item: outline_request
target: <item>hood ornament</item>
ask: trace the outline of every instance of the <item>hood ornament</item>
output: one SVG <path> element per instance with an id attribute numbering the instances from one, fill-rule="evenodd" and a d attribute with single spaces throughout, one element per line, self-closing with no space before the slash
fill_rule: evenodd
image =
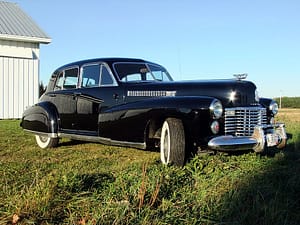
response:
<path id="1" fill-rule="evenodd" d="M 247 73 L 243 73 L 241 74 L 235 74 L 232 76 L 237 77 L 235 78 L 239 81 L 246 79 L 248 75 Z"/>

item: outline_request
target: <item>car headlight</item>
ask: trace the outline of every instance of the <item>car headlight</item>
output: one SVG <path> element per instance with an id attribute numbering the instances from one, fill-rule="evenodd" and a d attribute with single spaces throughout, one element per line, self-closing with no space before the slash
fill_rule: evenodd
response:
<path id="1" fill-rule="evenodd" d="M 271 101 L 270 106 L 269 104 L 269 109 L 272 113 L 274 116 L 278 113 L 279 108 L 277 102 L 275 101 Z"/>
<path id="2" fill-rule="evenodd" d="M 221 102 L 218 100 L 214 100 L 210 105 L 209 110 L 210 108 L 210 112 L 212 116 L 214 119 L 218 119 L 222 116 L 223 112 L 223 108 Z"/>
<path id="3" fill-rule="evenodd" d="M 258 102 L 259 102 L 259 94 L 257 88 L 255 91 L 255 101 Z"/>

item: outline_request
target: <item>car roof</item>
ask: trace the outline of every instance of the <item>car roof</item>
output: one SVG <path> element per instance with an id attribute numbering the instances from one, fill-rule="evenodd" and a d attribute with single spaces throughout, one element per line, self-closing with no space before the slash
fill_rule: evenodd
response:
<path id="1" fill-rule="evenodd" d="M 130 58 L 112 57 L 114 58 L 110 57 L 112 58 L 97 58 L 82 60 L 66 64 L 62 66 L 57 69 L 56 70 L 56 71 L 60 71 L 68 67 L 77 66 L 81 67 L 82 65 L 95 62 L 102 62 L 106 63 L 110 66 L 115 63 L 118 62 L 131 62 L 146 63 L 157 64 L 152 62 L 151 62 L 141 59 L 134 58 Z"/>

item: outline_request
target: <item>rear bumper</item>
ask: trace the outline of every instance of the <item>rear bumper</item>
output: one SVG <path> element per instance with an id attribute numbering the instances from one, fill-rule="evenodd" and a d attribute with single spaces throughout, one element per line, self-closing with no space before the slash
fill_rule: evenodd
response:
<path id="1" fill-rule="evenodd" d="M 267 147 L 271 147 L 275 146 L 278 148 L 285 148 L 287 140 L 287 135 L 285 129 L 284 123 L 278 123 L 273 125 L 256 126 L 252 136 L 233 136 L 229 135 L 219 136 L 212 139 L 208 142 L 208 148 L 212 150 L 223 151 L 231 151 L 248 150 L 252 149 L 256 152 L 261 152 Z"/>

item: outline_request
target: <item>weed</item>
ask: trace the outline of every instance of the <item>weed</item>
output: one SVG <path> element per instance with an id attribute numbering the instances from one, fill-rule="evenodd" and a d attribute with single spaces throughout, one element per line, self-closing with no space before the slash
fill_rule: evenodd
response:
<path id="1" fill-rule="evenodd" d="M 288 132 L 294 135 L 284 151 L 273 149 L 262 155 L 251 152 L 234 154 L 199 155 L 190 160 L 186 166 L 179 168 L 159 164 L 159 153 L 126 148 L 108 146 L 92 143 L 76 142 L 63 139 L 59 147 L 55 149 L 40 149 L 35 145 L 33 136 L 23 132 L 19 127 L 19 121 L 12 120 L 6 121 L 0 121 L 0 224 L 243 224 L 247 225 L 254 224 L 262 225 L 273 224 L 300 224 L 300 191 L 300 148 L 300 125 L 298 115 L 296 111 L 285 110 L 278 118 L 286 123 Z"/>

